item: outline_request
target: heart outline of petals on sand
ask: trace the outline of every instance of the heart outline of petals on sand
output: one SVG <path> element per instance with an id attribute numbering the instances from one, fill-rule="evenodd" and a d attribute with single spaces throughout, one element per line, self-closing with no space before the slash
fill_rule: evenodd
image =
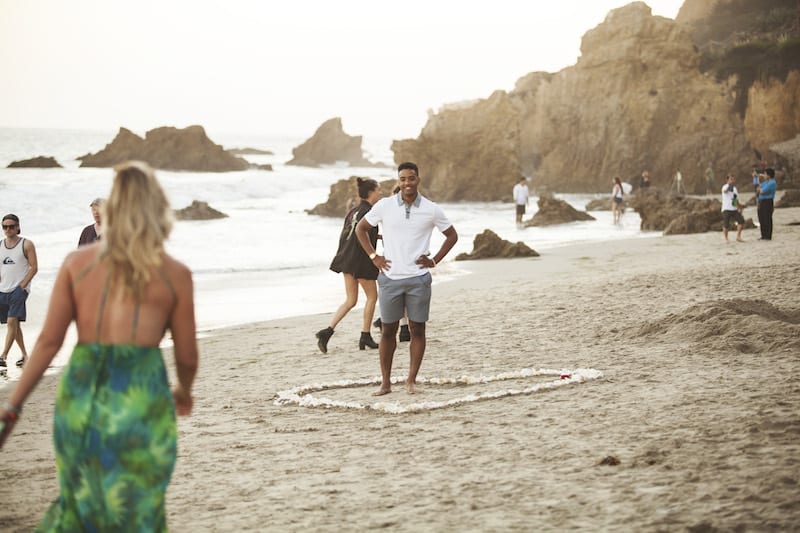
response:
<path id="1" fill-rule="evenodd" d="M 378 401 L 371 403 L 349 402 L 314 396 L 312 393 L 333 389 L 357 387 L 380 384 L 380 378 L 374 378 L 358 380 L 345 380 L 334 382 L 302 385 L 277 393 L 274 402 L 276 406 L 289 405 L 297 405 L 303 407 L 337 408 L 378 411 L 393 414 L 399 414 L 433 410 L 473 402 L 529 394 L 544 390 L 550 390 L 558 387 L 581 383 L 603 377 L 602 371 L 592 369 L 557 370 L 526 368 L 517 371 L 506 372 L 491 376 L 463 376 L 456 378 L 432 378 L 418 377 L 417 384 L 440 385 L 475 385 L 513 379 L 521 379 L 539 376 L 555 376 L 555 380 L 533 384 L 529 387 L 503 390 L 486 393 L 476 393 L 444 401 L 430 401 L 402 405 L 397 402 Z M 403 378 L 392 378 L 392 384 L 405 383 Z"/>

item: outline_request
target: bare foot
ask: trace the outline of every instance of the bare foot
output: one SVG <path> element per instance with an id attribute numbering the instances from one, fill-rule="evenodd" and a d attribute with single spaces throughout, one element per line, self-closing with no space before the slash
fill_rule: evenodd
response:
<path id="1" fill-rule="evenodd" d="M 736 242 L 745 242 L 743 239 L 739 238 L 735 239 L 738 241 Z"/>
<path id="2" fill-rule="evenodd" d="M 381 387 L 380 389 L 372 393 L 372 396 L 380 396 L 388 394 L 392 392 L 391 388 L 387 388 Z"/>
<path id="3" fill-rule="evenodd" d="M 410 394 L 415 394 L 422 391 L 422 389 L 417 388 L 416 384 L 414 383 L 407 383 L 406 387 L 407 389 L 407 393 Z"/>

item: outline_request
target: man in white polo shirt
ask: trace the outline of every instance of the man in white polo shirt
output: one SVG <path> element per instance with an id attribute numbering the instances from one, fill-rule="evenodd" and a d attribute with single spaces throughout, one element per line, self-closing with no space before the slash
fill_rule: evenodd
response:
<path id="1" fill-rule="evenodd" d="M 391 392 L 391 368 L 397 343 L 396 336 L 400 319 L 407 313 L 411 336 L 409 374 L 406 383 L 407 393 L 414 394 L 417 375 L 424 355 L 426 344 L 426 323 L 429 317 L 431 290 L 431 275 L 429 270 L 442 260 L 457 242 L 458 234 L 439 206 L 418 193 L 420 181 L 417 165 L 407 161 L 398 166 L 398 183 L 400 190 L 396 195 L 379 200 L 359 223 L 356 229 L 356 234 L 363 248 L 380 272 L 378 277 L 380 314 L 383 326 L 379 348 L 382 383 L 380 389 L 372 394 L 380 396 Z M 369 240 L 368 230 L 381 223 L 381 230 L 385 256 L 379 256 Z M 446 238 L 437 254 L 430 256 L 429 250 L 431 237 L 434 227 L 442 232 Z"/>

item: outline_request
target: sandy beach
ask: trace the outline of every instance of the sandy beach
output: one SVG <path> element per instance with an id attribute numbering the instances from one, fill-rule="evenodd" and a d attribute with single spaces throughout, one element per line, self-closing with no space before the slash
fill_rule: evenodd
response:
<path id="1" fill-rule="evenodd" d="M 378 351 L 358 351 L 359 312 L 352 312 L 339 327 L 325 356 L 317 350 L 313 333 L 327 324 L 328 314 L 253 324 L 210 333 L 201 339 L 201 368 L 196 385 L 194 415 L 179 420 L 179 459 L 168 494 L 168 520 L 172 531 L 566 531 L 791 531 L 800 525 L 800 380 L 800 208 L 776 210 L 773 242 L 758 242 L 758 230 L 745 230 L 746 243 L 725 243 L 720 233 L 628 240 L 552 249 L 538 258 L 458 263 L 473 273 L 435 286 L 426 355 L 420 375 L 444 380 L 465 377 L 466 383 L 422 383 L 420 394 L 407 395 L 401 382 L 372 409 L 374 384 L 328 388 L 312 395 L 353 406 L 326 408 L 275 404 L 276 394 L 302 385 L 365 381 L 378 377 Z M 57 377 L 47 377 L 31 397 L 0 461 L 0 531 L 32 531 L 58 490 L 51 437 L 51 418 Z M 520 369 L 582 369 L 602 371 L 601 378 L 515 395 L 505 393 L 563 380 L 557 375 L 519 376 Z M 501 397 L 394 414 L 416 404 L 436 405 L 489 392 Z M 399 344 L 393 374 L 402 378 L 408 366 L 408 344 Z M 482 383 L 476 378 L 512 374 L 510 379 Z"/>

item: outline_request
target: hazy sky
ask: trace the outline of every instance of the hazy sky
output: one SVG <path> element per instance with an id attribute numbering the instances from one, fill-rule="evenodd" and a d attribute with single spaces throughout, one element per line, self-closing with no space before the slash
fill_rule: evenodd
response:
<path id="1" fill-rule="evenodd" d="M 625 0 L 486 0 L 482 1 L 288 0 L 280 2 L 237 0 L 216 1 L 196 0 L 0 0 L 0 127 L 37 127 L 110 129 L 125 126 L 139 133 L 158 126 L 202 124 L 213 137 L 213 132 L 310 136 L 324 120 L 339 115 L 348 134 L 397 138 L 416 137 L 427 120 L 427 111 L 452 102 L 487 97 L 496 89 L 511 90 L 517 79 L 534 70 L 554 72 L 576 63 L 582 34 L 602 22 L 609 10 L 625 5 Z M 650 0 L 654 14 L 674 18 L 684 0 Z"/>

